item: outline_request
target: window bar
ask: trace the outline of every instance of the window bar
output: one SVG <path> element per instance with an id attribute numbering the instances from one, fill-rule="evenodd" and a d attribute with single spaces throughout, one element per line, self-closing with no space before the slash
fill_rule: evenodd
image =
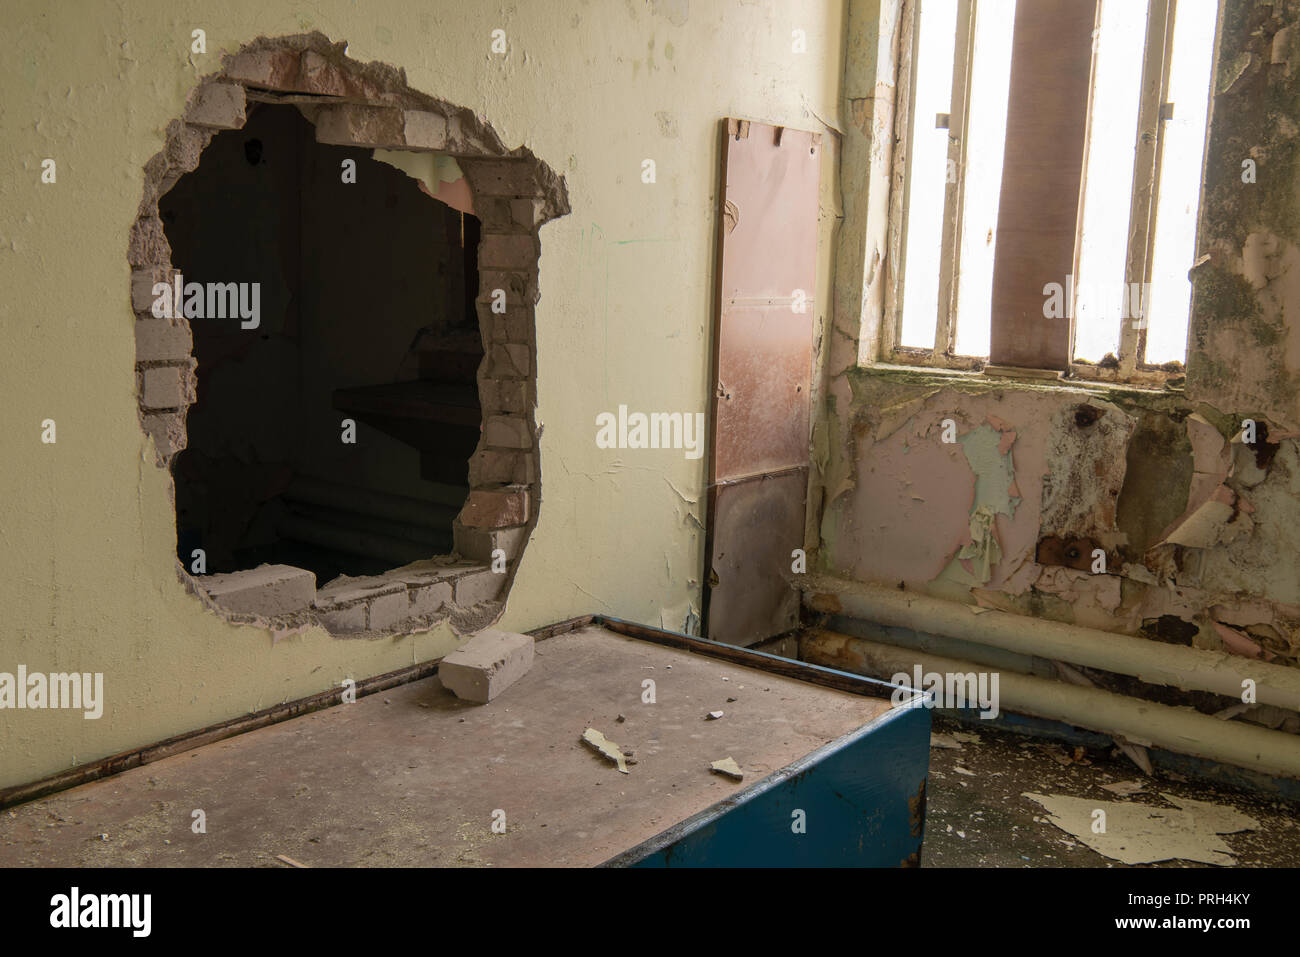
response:
<path id="1" fill-rule="evenodd" d="M 900 149 L 896 148 L 891 176 L 901 174 L 901 191 L 891 187 L 891 216 L 897 212 L 896 252 L 895 267 L 887 293 L 892 299 L 884 314 L 889 327 L 883 341 L 892 359 L 897 359 L 902 345 L 908 223 L 912 177 L 909 173 L 915 124 L 917 85 L 915 72 L 918 55 L 917 43 L 920 33 L 921 0 L 904 0 L 899 77 L 900 81 L 906 78 L 907 86 L 903 110 L 895 117 Z M 901 192 L 899 204 L 895 208 L 892 197 Z"/>
<path id="2" fill-rule="evenodd" d="M 957 11 L 953 77 L 948 124 L 948 168 L 958 171 L 952 182 L 946 182 L 940 261 L 938 306 L 934 352 L 936 359 L 953 356 L 955 346 L 957 285 L 959 270 L 961 224 L 966 165 L 967 122 L 970 98 L 970 76 L 976 32 L 974 28 L 975 0 L 959 0 Z"/>
<path id="3" fill-rule="evenodd" d="M 1139 136 L 1136 150 L 1130 224 L 1130 238 L 1125 283 L 1140 285 L 1143 319 L 1121 317 L 1120 354 L 1120 377 L 1127 378 L 1134 376 L 1145 355 L 1147 306 L 1145 288 L 1152 262 L 1159 172 L 1163 145 L 1163 105 L 1167 97 L 1176 0 L 1151 0 L 1148 12 L 1146 56 L 1144 61 L 1139 112 Z M 1130 284 L 1125 290 L 1124 303 L 1132 302 Z"/>

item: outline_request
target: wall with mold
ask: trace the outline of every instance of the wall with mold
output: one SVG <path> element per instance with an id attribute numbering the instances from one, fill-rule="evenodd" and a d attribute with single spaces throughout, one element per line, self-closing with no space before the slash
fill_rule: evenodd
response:
<path id="1" fill-rule="evenodd" d="M 87 721 L 79 711 L 0 711 L 0 787 L 26 782 L 116 752 L 443 654 L 458 640 L 449 630 L 373 641 L 337 640 L 316 629 L 275 643 L 266 629 L 227 624 L 186 594 L 173 565 L 175 530 L 168 484 L 137 421 L 126 235 L 140 199 L 143 169 L 199 79 L 217 70 L 221 56 L 256 38 L 316 30 L 349 43 L 352 58 L 403 67 L 411 87 L 480 113 L 511 147 L 523 144 L 566 178 L 573 213 L 543 228 L 537 329 L 542 501 L 539 521 L 515 581 L 501 627 L 523 630 L 584 613 L 601 612 L 672 628 L 690 627 L 699 606 L 705 461 L 673 450 L 601 451 L 594 442 L 596 414 L 624 404 L 637 411 L 706 411 L 720 118 L 730 115 L 820 131 L 837 122 L 845 30 L 844 3 L 828 0 L 689 3 L 685 0 L 500 4 L 467 0 L 284 3 L 279 0 L 237 0 L 218 6 L 186 0 L 54 9 L 34 0 L 4 0 L 0 8 L 12 52 L 0 65 L 0 249 L 0 316 L 10 337 L 0 367 L 5 422 L 0 438 L 0 672 L 103 672 L 104 717 Z M 817 313 L 829 299 L 838 149 L 833 135 L 824 154 Z M 508 54 L 495 56 L 488 47 L 493 29 L 506 30 Z M 40 182 L 45 158 L 57 160 L 57 182 Z M 45 419 L 56 420 L 57 443 L 39 440 Z M 191 52 L 191 33 L 206 30 L 207 52 Z M 656 183 L 640 181 L 645 158 L 656 161 Z M 806 33 L 807 53 L 790 50 L 795 29 Z"/>
<path id="2" fill-rule="evenodd" d="M 865 196 L 846 206 L 845 236 L 857 245 L 839 254 L 862 271 L 837 273 L 833 322 L 838 330 L 828 370 L 826 415 L 815 438 L 823 496 L 820 567 L 836 574 L 992 608 L 1289 664 L 1300 662 L 1300 293 L 1300 3 L 1227 3 L 1211 119 L 1199 250 L 1209 257 L 1192 271 L 1194 297 L 1187 384 L 1161 392 L 1025 384 L 856 363 L 854 350 L 874 357 L 881 323 L 878 259 L 887 239 Z M 889 76 L 898 47 L 890 3 L 862 2 L 850 12 L 872 26 L 871 49 L 845 70 Z M 866 127 L 846 139 L 845 152 L 872 158 Z M 1264 710 L 1248 717 L 1300 731 L 1300 721 Z M 862 112 L 868 118 L 893 89 L 882 81 Z M 1240 423 L 1250 417 L 1259 423 L 1254 445 L 1243 443 Z M 1242 182 L 1244 159 L 1256 161 L 1256 183 Z M 1095 548 L 1105 553 L 1105 572 L 1093 573 Z M 1225 702 L 1183 699 L 1207 711 Z M 945 419 L 957 441 L 942 442 Z"/>

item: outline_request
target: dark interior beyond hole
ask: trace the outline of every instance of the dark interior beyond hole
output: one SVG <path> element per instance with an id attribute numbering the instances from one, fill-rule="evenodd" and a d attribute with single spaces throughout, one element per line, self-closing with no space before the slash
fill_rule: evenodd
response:
<path id="1" fill-rule="evenodd" d="M 478 220 L 431 198 L 405 173 L 369 157 L 371 151 L 317 144 L 312 126 L 293 106 L 251 105 L 245 129 L 216 134 L 196 168 L 158 202 L 174 265 L 188 284 L 203 283 L 203 316 L 193 315 L 192 292 L 183 295 L 197 359 L 198 401 L 187 412 L 188 447 L 175 461 L 178 557 L 193 569 L 195 549 L 203 549 L 207 573 L 235 571 L 269 561 L 311 569 L 321 585 L 340 574 L 365 575 L 451 551 L 451 524 L 468 494 L 467 467 L 482 425 L 475 374 L 484 352 L 476 313 Z M 245 313 L 215 317 L 214 283 L 240 283 Z M 355 421 L 355 443 L 345 443 L 347 418 Z M 347 182 L 345 160 L 355 161 L 355 182 Z"/>

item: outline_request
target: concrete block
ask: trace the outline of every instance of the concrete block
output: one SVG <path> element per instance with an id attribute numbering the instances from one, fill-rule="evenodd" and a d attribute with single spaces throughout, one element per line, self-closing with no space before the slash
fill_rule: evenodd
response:
<path id="1" fill-rule="evenodd" d="M 246 98 L 244 88 L 238 84 L 222 83 L 208 83 L 198 89 L 196 96 L 185 117 L 187 123 L 195 126 L 225 130 L 242 128 L 246 120 Z"/>
<path id="2" fill-rule="evenodd" d="M 478 489 L 471 491 L 460 513 L 459 520 L 463 525 L 473 528 L 503 528 L 525 524 L 528 519 L 528 490 L 522 487 L 488 490 Z"/>
<path id="3" fill-rule="evenodd" d="M 487 629 L 475 635 L 455 651 L 443 658 L 439 665 L 438 676 L 442 685 L 462 699 L 479 703 L 488 703 L 525 674 L 531 667 L 534 655 L 534 639 L 529 636 L 492 629 Z"/>
<path id="4" fill-rule="evenodd" d="M 487 445 L 505 448 L 529 449 L 533 446 L 528 422 L 522 416 L 489 416 L 485 422 L 483 432 L 483 441 Z"/>
<path id="5" fill-rule="evenodd" d="M 151 319 L 137 320 L 135 331 L 136 355 L 137 362 L 186 360 L 191 356 L 192 346 L 192 330 L 186 325 L 177 325 L 166 319 Z"/>
<path id="6" fill-rule="evenodd" d="M 146 408 L 155 409 L 177 408 L 184 404 L 185 395 L 183 374 L 184 370 L 178 366 L 162 366 L 143 369 L 141 392 L 141 405 Z"/>
<path id="7" fill-rule="evenodd" d="M 198 583 L 214 601 L 224 609 L 233 613 L 272 617 L 308 609 L 316 598 L 315 575 L 310 571 L 286 565 L 263 565 L 250 570 L 198 577 Z"/>
<path id="8" fill-rule="evenodd" d="M 481 570 L 461 575 L 455 579 L 455 605 L 460 608 L 468 608 L 483 602 L 497 600 L 507 577 L 505 573 L 494 573 L 488 567 Z"/>

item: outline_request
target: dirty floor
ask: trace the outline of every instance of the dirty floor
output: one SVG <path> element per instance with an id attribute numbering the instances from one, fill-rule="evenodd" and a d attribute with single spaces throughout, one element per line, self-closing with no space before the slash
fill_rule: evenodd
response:
<path id="1" fill-rule="evenodd" d="M 1146 778 L 1133 762 L 1109 749 L 1075 747 L 1005 731 L 972 726 L 935 714 L 933 740 L 950 746 L 932 745 L 923 867 L 1121 867 L 1130 866 L 1102 855 L 1049 821 L 1045 808 L 1022 794 L 1064 795 L 1096 802 L 1133 802 L 1173 809 L 1161 794 L 1227 806 L 1256 820 L 1258 829 L 1220 835 L 1241 867 L 1300 866 L 1300 805 L 1253 792 L 1235 790 L 1157 769 L 1155 779 Z M 1103 786 L 1135 781 L 1144 786 L 1143 791 L 1127 795 L 1104 790 Z M 1212 866 L 1177 859 L 1149 865 L 1167 867 Z"/>

